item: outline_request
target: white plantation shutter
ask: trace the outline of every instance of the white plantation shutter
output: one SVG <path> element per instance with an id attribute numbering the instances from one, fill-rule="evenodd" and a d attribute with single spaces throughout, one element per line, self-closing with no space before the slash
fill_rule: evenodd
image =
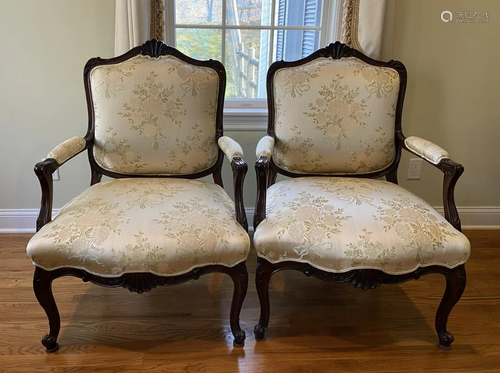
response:
<path id="1" fill-rule="evenodd" d="M 277 31 L 276 50 L 276 60 L 282 60 L 283 58 L 284 33 L 283 29 Z M 278 5 L 277 3 L 278 9 L 277 25 L 280 26 L 284 26 L 285 24 L 285 11 L 286 5 L 285 0 L 279 0 Z"/>
<path id="2" fill-rule="evenodd" d="M 319 2 L 318 0 L 306 0 L 304 8 L 304 26 L 315 26 L 317 23 L 320 15 Z M 315 35 L 315 31 L 309 30 L 303 30 L 302 51 L 302 57 L 306 57 L 312 53 L 317 49 L 317 45 Z"/>

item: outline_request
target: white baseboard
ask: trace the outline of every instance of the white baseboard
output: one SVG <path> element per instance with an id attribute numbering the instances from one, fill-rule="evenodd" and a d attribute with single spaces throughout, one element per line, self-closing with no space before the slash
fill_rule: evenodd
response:
<path id="1" fill-rule="evenodd" d="M 0 233 L 34 233 L 36 230 L 36 220 L 38 216 L 39 210 L 37 209 L 0 209 Z M 53 217 L 59 211 L 54 208 L 52 215 Z"/>
<path id="2" fill-rule="evenodd" d="M 462 207 L 457 207 L 458 210 L 463 230 L 500 230 L 500 206 L 466 206 Z M 440 206 L 433 207 L 442 215 L 444 215 L 444 208 Z"/>
<path id="3" fill-rule="evenodd" d="M 467 206 L 458 208 L 463 230 L 500 230 L 500 207 L 496 206 L 481 206 L 471 207 Z M 34 233 L 36 228 L 36 221 L 38 214 L 38 209 L 0 209 L 0 233 Z M 252 222 L 253 224 L 254 208 L 245 208 L 250 230 L 253 231 Z M 443 214 L 443 206 L 436 206 L 435 208 L 439 213 Z M 53 212 L 53 217 L 58 212 L 57 208 Z"/>

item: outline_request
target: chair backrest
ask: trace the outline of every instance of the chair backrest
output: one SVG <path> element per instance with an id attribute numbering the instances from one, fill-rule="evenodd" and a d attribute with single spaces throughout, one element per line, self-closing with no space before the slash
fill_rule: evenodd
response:
<path id="1" fill-rule="evenodd" d="M 397 152 L 395 134 L 400 124 L 403 99 L 406 82 L 406 70 L 400 62 L 394 61 L 387 63 L 373 60 L 339 42 L 328 46 L 299 61 L 289 62 L 275 62 L 269 69 L 267 85 L 270 115 L 268 133 L 275 138 L 275 145 L 272 157 L 274 164 L 287 172 L 299 174 L 363 174 L 376 173 L 389 167 L 395 160 Z"/>
<path id="2" fill-rule="evenodd" d="M 107 60 L 91 59 L 84 70 L 90 119 L 89 132 L 93 132 L 94 146 L 90 153 L 91 160 L 107 175 L 182 175 L 197 174 L 213 167 L 220 156 L 217 144 L 218 137 L 222 136 L 222 112 L 226 77 L 223 65 L 216 61 L 197 61 L 158 41 L 153 40 L 119 57 Z"/>

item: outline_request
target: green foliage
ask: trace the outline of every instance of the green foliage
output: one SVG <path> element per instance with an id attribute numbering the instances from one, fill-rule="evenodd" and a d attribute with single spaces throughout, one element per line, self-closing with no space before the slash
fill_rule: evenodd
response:
<path id="1" fill-rule="evenodd" d="M 193 58 L 204 60 L 212 58 L 213 59 L 222 60 L 221 55 L 222 36 L 220 30 L 198 29 L 176 29 L 177 36 L 176 39 L 177 48 L 184 53 Z"/>

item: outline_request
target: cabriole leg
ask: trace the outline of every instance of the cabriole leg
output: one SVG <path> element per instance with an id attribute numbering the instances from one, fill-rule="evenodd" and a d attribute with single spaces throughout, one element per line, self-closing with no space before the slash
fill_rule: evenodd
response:
<path id="1" fill-rule="evenodd" d="M 232 333 L 234 337 L 233 346 L 242 347 L 246 338 L 245 331 L 241 329 L 239 319 L 243 303 L 247 292 L 248 284 L 248 272 L 244 261 L 231 269 L 230 275 L 233 281 L 234 285 L 233 299 L 232 300 L 230 315 L 230 324 Z"/>
<path id="2" fill-rule="evenodd" d="M 50 271 L 46 271 L 40 268 L 36 267 L 34 275 L 33 286 L 35 294 L 40 304 L 45 311 L 46 314 L 49 321 L 49 334 L 45 335 L 42 342 L 48 352 L 55 352 L 59 347 L 57 343 L 57 339 L 60 329 L 60 317 L 53 295 L 51 286 L 53 278 Z"/>
<path id="3" fill-rule="evenodd" d="M 453 269 L 446 269 L 445 275 L 446 279 L 446 289 L 436 314 L 435 325 L 439 340 L 439 347 L 443 349 L 450 349 L 454 339 L 453 335 L 446 330 L 448 318 L 454 306 L 460 299 L 465 289 L 466 283 L 466 275 L 465 266 L 462 265 Z"/>
<path id="4" fill-rule="evenodd" d="M 254 331 L 255 339 L 258 341 L 262 341 L 266 339 L 266 334 L 269 323 L 270 315 L 269 290 L 269 285 L 273 270 L 272 264 L 263 258 L 258 258 L 258 266 L 257 266 L 255 282 L 260 302 L 261 309 L 261 313 L 258 325 L 255 326 Z"/>

